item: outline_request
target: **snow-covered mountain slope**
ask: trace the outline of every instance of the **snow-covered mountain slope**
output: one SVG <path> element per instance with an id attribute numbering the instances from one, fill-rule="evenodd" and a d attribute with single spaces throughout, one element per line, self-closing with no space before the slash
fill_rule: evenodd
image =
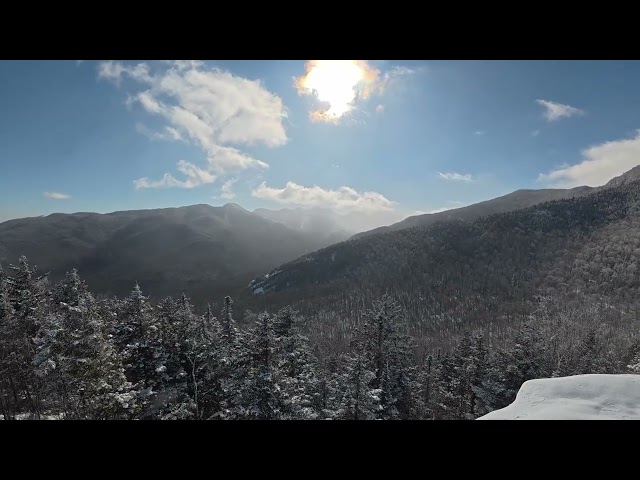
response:
<path id="1" fill-rule="evenodd" d="M 616 375 L 590 374 L 565 377 L 530 380 L 524 383 L 520 389 L 514 402 L 508 406 L 479 418 L 483 420 L 565 420 L 594 419 L 607 420 L 640 419 L 640 375 Z"/>

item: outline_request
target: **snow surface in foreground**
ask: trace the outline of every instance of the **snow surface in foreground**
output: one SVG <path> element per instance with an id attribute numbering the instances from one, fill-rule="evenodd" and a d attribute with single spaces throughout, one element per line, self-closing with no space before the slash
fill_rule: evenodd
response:
<path id="1" fill-rule="evenodd" d="M 497 410 L 479 418 L 483 420 L 511 420 L 515 419 L 526 420 L 576 420 L 580 419 L 593 420 L 607 420 L 640 419 L 640 375 L 615 375 L 591 374 L 574 376 L 531 380 L 524 383 L 520 389 L 513 403 L 503 409 Z"/>

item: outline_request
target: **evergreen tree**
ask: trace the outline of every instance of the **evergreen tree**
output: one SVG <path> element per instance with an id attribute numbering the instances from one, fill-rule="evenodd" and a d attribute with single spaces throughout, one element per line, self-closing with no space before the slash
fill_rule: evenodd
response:
<path id="1" fill-rule="evenodd" d="M 230 296 L 226 296 L 221 316 L 222 334 L 224 339 L 231 345 L 235 345 L 237 340 L 237 335 L 238 331 L 236 325 L 236 323 L 233 317 L 233 302 Z"/>
<path id="2" fill-rule="evenodd" d="M 140 406 L 143 410 L 142 417 L 147 418 L 156 418 L 167 408 L 167 404 L 172 402 L 171 394 L 164 389 L 164 385 L 169 379 L 167 372 L 167 354 L 162 336 L 162 326 L 155 315 L 153 309 L 148 300 L 143 294 L 137 282 L 132 292 L 119 308 L 117 325 L 113 337 L 114 343 L 122 359 L 127 380 L 133 384 L 138 391 L 140 402 Z M 164 390 L 163 395 L 159 394 Z"/>
<path id="3" fill-rule="evenodd" d="M 460 390 L 461 380 L 458 376 L 456 370 L 456 362 L 453 356 L 449 354 L 442 354 L 436 361 L 436 365 L 434 371 L 434 378 L 432 408 L 432 414 L 435 419 L 459 419 L 459 398 L 457 394 Z"/>
<path id="4" fill-rule="evenodd" d="M 574 374 L 587 374 L 594 373 L 603 374 L 616 372 L 620 368 L 610 352 L 608 352 L 599 332 L 599 329 L 596 325 L 589 328 L 585 337 L 578 346 L 577 353 L 578 363 Z"/>
<path id="5" fill-rule="evenodd" d="M 19 402 L 16 386 L 12 376 L 14 372 L 12 373 L 14 349 L 14 342 L 11 336 L 13 332 L 11 330 L 15 323 L 13 306 L 9 299 L 9 278 L 0 265 L 0 408 L 5 420 L 15 419 Z"/>
<path id="6" fill-rule="evenodd" d="M 243 382 L 239 384 L 240 388 L 240 400 L 237 405 L 234 413 L 237 417 L 248 419 L 271 420 L 280 419 L 283 406 L 280 387 L 277 383 L 275 347 L 276 341 L 273 324 L 273 319 L 268 313 L 262 313 L 258 317 L 255 327 L 249 331 L 247 337 L 248 347 L 245 359 L 247 370 L 247 375 Z"/>
<path id="7" fill-rule="evenodd" d="M 53 300 L 55 305 L 59 305 L 63 303 L 70 306 L 75 307 L 79 305 L 80 299 L 86 296 L 88 292 L 87 286 L 81 279 L 76 269 L 73 269 L 69 272 L 67 272 L 64 280 L 56 285 L 53 292 Z"/>
<path id="8" fill-rule="evenodd" d="M 505 407 L 514 400 L 518 391 L 524 382 L 533 379 L 551 376 L 550 358 L 543 339 L 537 329 L 527 321 L 516 333 L 511 347 L 500 352 L 491 360 L 486 368 L 485 379 L 473 389 L 476 396 L 476 414 L 481 415 L 493 410 Z"/>
<path id="9" fill-rule="evenodd" d="M 14 275 L 10 277 L 3 274 L 4 320 L 1 325 L 2 351 L 0 355 L 0 369 L 4 379 L 2 391 L 11 393 L 5 397 L 11 399 L 12 404 L 9 408 L 14 414 L 23 410 L 33 413 L 39 418 L 42 412 L 42 381 L 34 374 L 33 361 L 36 350 L 34 341 L 41 322 L 49 307 L 49 297 L 46 289 L 47 275 L 37 276 L 37 268 L 29 264 L 25 256 L 21 256 L 17 266 L 9 265 Z"/>
<path id="10" fill-rule="evenodd" d="M 416 370 L 412 365 L 412 359 L 410 339 L 399 332 L 399 326 L 402 316 L 402 312 L 398 304 L 388 295 L 384 295 L 380 301 L 374 301 L 372 309 L 365 314 L 365 321 L 362 331 L 362 341 L 368 360 L 368 367 L 375 375 L 371 387 L 380 391 L 380 407 L 377 418 L 384 419 L 391 419 L 410 418 L 415 415 L 416 407 L 415 396 L 419 388 L 416 378 Z"/>
<path id="11" fill-rule="evenodd" d="M 321 402 L 319 398 L 318 384 L 315 361 L 310 349 L 308 339 L 301 332 L 301 326 L 302 320 L 291 307 L 285 307 L 274 316 L 274 334 L 276 342 L 276 351 L 278 379 L 282 401 L 282 410 L 283 418 L 290 419 L 312 419 L 317 418 L 318 412 L 321 408 Z"/>
<path id="12" fill-rule="evenodd" d="M 337 419 L 354 420 L 372 420 L 377 418 L 381 409 L 380 402 L 380 389 L 371 387 L 376 377 L 376 373 L 367 367 L 371 363 L 365 350 L 365 344 L 358 335 L 351 343 L 351 353 L 344 357 L 341 373 L 336 382 L 340 396 L 335 414 Z"/>
<path id="13" fill-rule="evenodd" d="M 232 310 L 233 300 L 227 296 L 221 314 L 221 320 L 217 322 L 220 339 L 218 353 L 216 357 L 217 371 L 216 375 L 221 387 L 221 402 L 222 409 L 213 417 L 220 419 L 242 417 L 248 412 L 243 403 L 243 393 L 247 387 L 247 381 L 252 362 L 252 354 L 249 347 L 254 339 L 255 329 L 245 333 L 237 329 Z M 261 324 L 261 319 L 256 317 L 256 325 Z"/>
<path id="14" fill-rule="evenodd" d="M 62 302 L 62 311 L 49 314 L 42 323 L 36 338 L 37 350 L 34 361 L 36 372 L 45 382 L 50 398 L 59 398 L 62 404 L 58 410 L 62 412 L 65 418 L 92 419 L 132 418 L 136 413 L 136 394 L 126 380 L 123 367 L 117 354 L 108 340 L 108 333 L 96 302 L 89 293 L 84 293 L 72 300 L 75 306 Z M 77 275 L 68 275 L 57 291 L 72 290 L 72 284 L 78 281 Z"/>

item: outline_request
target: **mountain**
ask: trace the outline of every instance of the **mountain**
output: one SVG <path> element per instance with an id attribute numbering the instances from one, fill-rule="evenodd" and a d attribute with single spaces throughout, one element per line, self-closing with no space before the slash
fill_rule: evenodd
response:
<path id="1" fill-rule="evenodd" d="M 93 290 L 99 293 L 123 295 L 129 292 L 137 280 L 147 293 L 156 296 L 179 293 L 184 290 L 196 301 L 233 291 L 233 287 L 243 287 L 258 273 L 329 244 L 312 235 L 266 219 L 235 204 L 216 207 L 202 204 L 187 207 L 116 212 L 107 214 L 88 213 L 60 214 L 12 220 L 0 223 L 0 264 L 16 263 L 20 254 L 25 254 L 31 263 L 38 266 L 39 271 L 51 271 L 51 277 L 54 281 L 62 277 L 65 271 L 75 267 Z"/>
<path id="2" fill-rule="evenodd" d="M 387 291 L 401 300 L 412 322 L 424 326 L 435 323 L 475 321 L 480 325 L 511 320 L 516 315 L 526 319 L 537 295 L 557 294 L 567 298 L 588 295 L 634 302 L 640 289 L 640 180 L 635 169 L 600 188 L 565 191 L 562 198 L 521 209 L 493 214 L 470 221 L 456 219 L 369 235 L 327 247 L 280 266 L 251 283 L 250 291 L 274 305 L 279 302 L 295 303 L 303 312 L 318 310 L 321 305 L 331 305 L 338 314 L 356 320 L 361 313 L 361 306 Z M 521 198 L 518 191 L 511 198 Z M 525 198 L 534 198 L 527 192 Z"/>
<path id="3" fill-rule="evenodd" d="M 611 187 L 620 186 L 633 182 L 640 179 L 640 164 L 625 173 L 621 175 L 610 180 L 603 188 Z"/>
<path id="4" fill-rule="evenodd" d="M 595 190 L 595 188 L 584 186 L 568 189 L 521 189 L 500 197 L 467 206 L 436 213 L 411 216 L 393 225 L 381 227 L 355 235 L 354 239 L 385 232 L 402 230 L 408 228 L 430 225 L 440 221 L 472 221 L 488 215 L 522 209 L 543 202 L 585 195 Z"/>

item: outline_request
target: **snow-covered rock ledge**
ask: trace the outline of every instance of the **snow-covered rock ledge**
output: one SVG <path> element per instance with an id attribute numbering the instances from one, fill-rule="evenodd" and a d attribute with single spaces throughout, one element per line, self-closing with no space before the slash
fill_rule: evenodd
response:
<path id="1" fill-rule="evenodd" d="M 511 405 L 483 416 L 478 420 L 565 420 L 594 419 L 607 420 L 640 419 L 640 375 L 629 374 L 618 375 L 591 374 L 574 376 L 531 380 L 524 383 L 518 393 L 515 400 Z"/>

